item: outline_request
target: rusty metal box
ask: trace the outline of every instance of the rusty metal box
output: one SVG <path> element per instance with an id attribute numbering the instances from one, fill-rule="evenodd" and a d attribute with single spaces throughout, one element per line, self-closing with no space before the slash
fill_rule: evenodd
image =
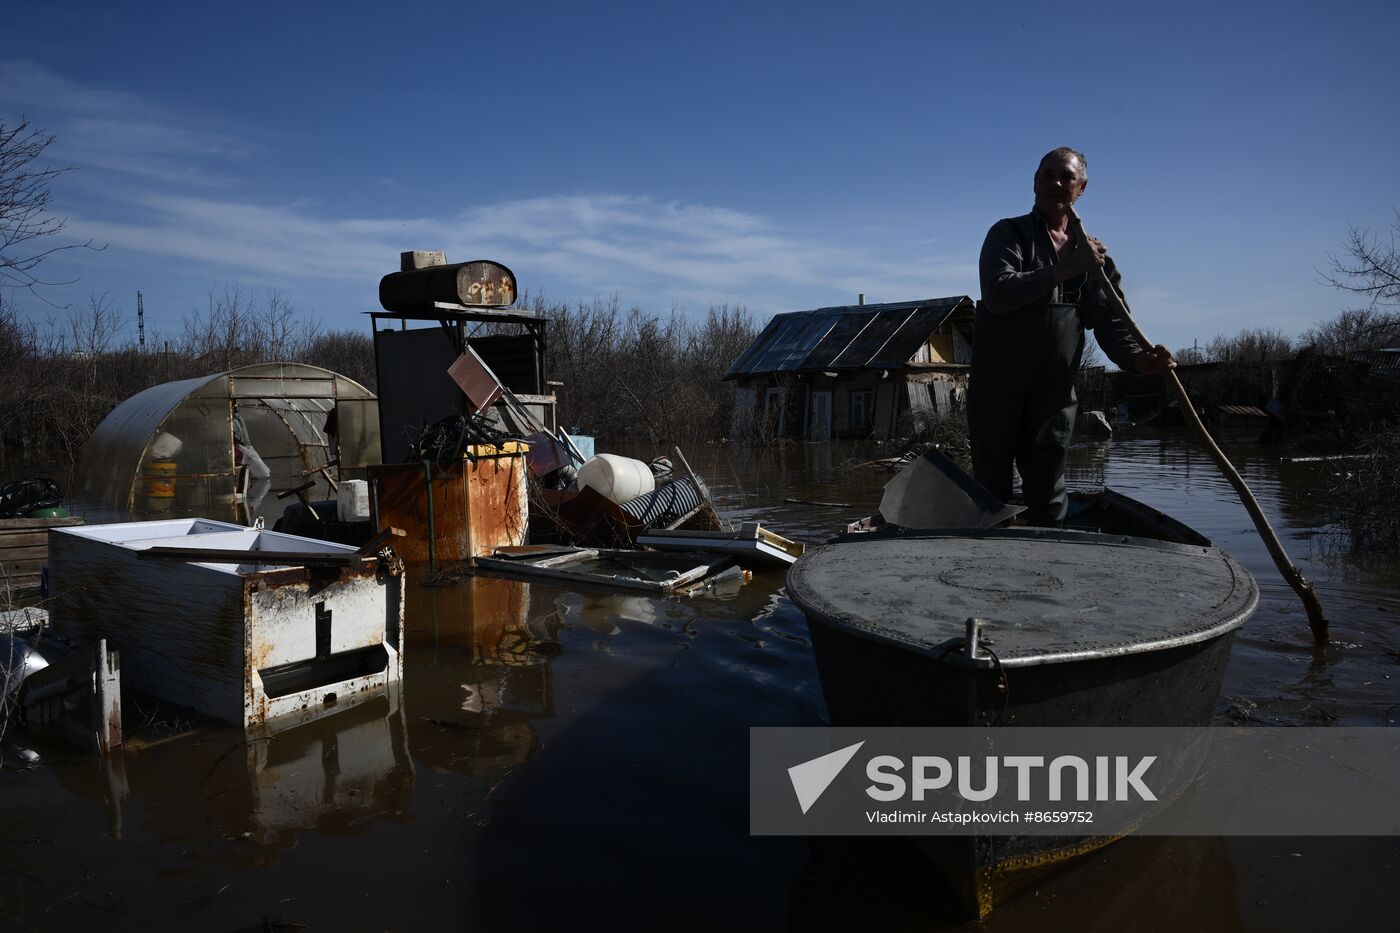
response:
<path id="1" fill-rule="evenodd" d="M 405 538 L 395 538 L 395 548 L 406 562 L 458 563 L 490 554 L 497 547 L 525 544 L 528 519 L 528 497 L 525 443 L 509 442 L 500 447 L 472 446 L 472 457 L 445 463 L 387 464 L 370 466 L 372 517 L 378 530 L 396 526 L 408 532 Z"/>
<path id="2" fill-rule="evenodd" d="M 252 730 L 271 722 L 313 717 L 378 694 L 402 679 L 403 579 L 397 568 L 348 546 L 204 519 L 183 519 L 55 529 L 50 534 L 51 625 L 58 635 L 83 642 L 104 638 L 122 654 L 124 683 L 134 690 Z M 229 552 L 229 558 L 143 559 L 140 553 L 155 548 L 193 549 L 196 553 Z M 288 560 L 270 564 L 250 556 L 257 552 L 291 553 Z M 293 563 L 293 554 L 306 554 L 307 565 Z"/>

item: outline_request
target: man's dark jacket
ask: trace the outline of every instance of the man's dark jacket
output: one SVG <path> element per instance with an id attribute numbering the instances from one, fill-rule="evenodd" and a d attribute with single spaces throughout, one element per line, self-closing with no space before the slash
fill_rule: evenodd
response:
<path id="1" fill-rule="evenodd" d="M 1111 307 L 1106 294 L 1081 275 L 1056 286 L 1053 267 L 1058 259 L 1043 215 L 1035 208 L 1028 214 L 1001 220 L 987 233 L 979 263 L 982 297 L 976 312 L 969 413 L 975 477 L 1004 501 L 1011 494 L 1011 467 L 1013 460 L 1021 472 L 1029 522 L 1054 525 L 1063 521 L 1067 501 L 1063 473 L 1077 409 L 1074 381 L 1083 355 L 1085 330 L 1091 329 L 1108 358 L 1130 372 L 1140 348 L 1117 310 Z M 1120 276 L 1110 257 L 1105 268 L 1121 297 Z"/>

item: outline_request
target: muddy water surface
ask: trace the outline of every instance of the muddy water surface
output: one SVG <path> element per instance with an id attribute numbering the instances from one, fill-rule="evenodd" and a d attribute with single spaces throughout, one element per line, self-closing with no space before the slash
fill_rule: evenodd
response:
<path id="1" fill-rule="evenodd" d="M 0 928 L 173 930 L 644 929 L 937 929 L 963 926 L 918 861 L 897 852 L 747 836 L 747 730 L 750 726 L 820 724 L 826 715 L 802 615 L 782 594 L 782 574 L 765 573 L 741 588 L 673 601 L 484 578 L 411 588 L 403 693 L 267 739 L 248 742 L 234 730 L 211 730 L 127 753 L 108 767 L 47 746 L 41 767 L 0 771 Z M 1072 480 L 1110 485 L 1185 520 L 1239 557 L 1262 584 L 1261 608 L 1238 636 L 1217 715 L 1219 722 L 1379 725 L 1400 716 L 1400 581 L 1395 563 L 1355 556 L 1327 529 L 1319 495 L 1331 467 L 1280 463 L 1278 450 L 1243 446 L 1230 449 L 1294 555 L 1320 587 L 1337 643 L 1321 655 L 1309 647 L 1305 614 L 1276 573 L 1233 494 L 1205 457 L 1174 438 L 1148 438 L 1075 449 Z M 987 929 L 1313 929 L 1342 925 L 1395 928 L 1400 844 L 1380 839 L 1129 839 L 1091 856 L 999 909 Z M 730 519 L 758 518 L 788 536 L 814 541 L 874 507 L 888 473 L 848 468 L 873 453 L 812 446 L 760 454 L 697 450 L 691 457 Z M 127 709 L 128 730 L 150 718 L 153 736 L 163 710 Z"/>

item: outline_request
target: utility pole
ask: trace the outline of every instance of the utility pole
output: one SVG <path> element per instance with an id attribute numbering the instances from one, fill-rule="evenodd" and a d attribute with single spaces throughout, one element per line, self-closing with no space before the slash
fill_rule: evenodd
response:
<path id="1" fill-rule="evenodd" d="M 137 295 L 137 313 L 138 323 L 139 349 L 143 352 L 145 347 L 144 324 L 144 314 L 142 293 L 138 290 Z"/>

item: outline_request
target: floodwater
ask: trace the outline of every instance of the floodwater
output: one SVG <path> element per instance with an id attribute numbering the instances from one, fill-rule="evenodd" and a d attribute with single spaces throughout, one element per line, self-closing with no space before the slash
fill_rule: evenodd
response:
<path id="1" fill-rule="evenodd" d="M 748 727 L 823 723 L 825 710 L 802 614 L 783 596 L 781 573 L 767 572 L 741 588 L 688 599 L 662 599 L 486 578 L 410 588 L 403 692 L 266 739 L 247 741 L 235 730 L 207 730 L 124 754 L 107 765 L 45 745 L 42 766 L 0 769 L 0 928 L 152 930 L 917 929 L 962 929 L 951 899 L 913 857 L 896 850 L 747 836 Z M 1400 579 L 1395 563 L 1355 556 L 1326 524 L 1320 496 L 1336 465 L 1279 463 L 1280 450 L 1236 445 L 1228 448 L 1292 554 L 1318 586 L 1332 622 L 1334 646 L 1314 652 L 1303 610 L 1278 576 L 1234 494 L 1204 454 L 1169 436 L 1076 448 L 1071 480 L 1107 484 L 1188 522 L 1237 556 L 1261 582 L 1262 605 L 1237 638 L 1216 719 L 1287 725 L 1381 725 L 1400 718 Z M 1400 915 L 1400 839 L 1127 839 L 1090 856 L 1000 907 L 982 927 L 991 930 L 1302 930 L 1347 925 L 1394 928 Z M 886 472 L 849 468 L 871 449 L 803 446 L 766 452 L 693 451 L 691 460 L 730 519 L 757 519 L 788 536 L 815 542 L 875 507 Z M 127 732 L 160 734 L 164 711 L 127 707 Z"/>

